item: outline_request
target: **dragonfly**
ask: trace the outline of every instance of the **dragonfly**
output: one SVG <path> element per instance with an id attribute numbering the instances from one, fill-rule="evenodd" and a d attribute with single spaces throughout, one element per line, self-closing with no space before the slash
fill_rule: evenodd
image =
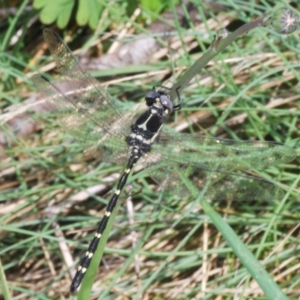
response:
<path id="1" fill-rule="evenodd" d="M 174 104 L 168 92 L 165 88 L 149 90 L 145 97 L 147 108 L 143 113 L 131 117 L 132 113 L 125 111 L 116 100 L 112 98 L 100 82 L 82 69 L 70 50 L 57 33 L 50 29 L 44 29 L 43 35 L 55 62 L 58 71 L 63 79 L 63 84 L 52 82 L 42 74 L 35 74 L 32 79 L 36 87 L 44 96 L 48 105 L 60 121 L 62 129 L 70 134 L 88 150 L 102 151 L 104 160 L 121 163 L 125 166 L 124 171 L 120 176 L 102 219 L 88 248 L 82 258 L 79 266 L 71 284 L 70 293 L 77 291 L 88 268 L 112 213 L 130 174 L 134 168 L 140 164 L 147 169 L 152 178 L 166 190 L 171 189 L 182 195 L 196 194 L 205 187 L 204 198 L 214 201 L 225 199 L 238 200 L 267 200 L 282 197 L 283 193 L 280 188 L 265 180 L 252 176 L 246 175 L 243 170 L 258 168 L 265 168 L 272 165 L 290 161 L 295 158 L 295 152 L 292 148 L 278 143 L 257 141 L 237 141 L 206 136 L 205 135 L 181 133 L 164 130 L 163 125 L 164 119 L 182 108 L 183 102 L 178 94 L 178 103 Z"/>

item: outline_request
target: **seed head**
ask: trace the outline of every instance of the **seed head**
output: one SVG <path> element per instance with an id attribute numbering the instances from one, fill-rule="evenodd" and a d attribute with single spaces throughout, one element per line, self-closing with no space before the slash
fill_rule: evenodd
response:
<path id="1" fill-rule="evenodd" d="M 266 20 L 265 25 L 270 27 L 272 29 L 281 34 L 287 34 L 291 33 L 295 31 L 299 28 L 299 25 L 300 21 L 298 16 L 291 10 L 287 8 L 281 8 L 276 11 Z"/>

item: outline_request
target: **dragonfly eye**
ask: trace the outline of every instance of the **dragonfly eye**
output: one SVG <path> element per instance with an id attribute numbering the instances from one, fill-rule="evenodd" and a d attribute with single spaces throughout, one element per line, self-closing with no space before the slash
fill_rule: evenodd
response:
<path id="1" fill-rule="evenodd" d="M 146 97 L 145 98 L 147 106 L 149 106 L 149 107 L 153 105 L 156 101 L 156 99 L 160 97 L 162 95 L 158 92 L 153 90 L 151 92 L 147 93 Z"/>
<path id="2" fill-rule="evenodd" d="M 169 114 L 173 112 L 173 104 L 171 100 L 168 95 L 164 94 L 161 94 L 160 97 L 161 104 L 162 104 L 164 108 L 165 114 Z"/>

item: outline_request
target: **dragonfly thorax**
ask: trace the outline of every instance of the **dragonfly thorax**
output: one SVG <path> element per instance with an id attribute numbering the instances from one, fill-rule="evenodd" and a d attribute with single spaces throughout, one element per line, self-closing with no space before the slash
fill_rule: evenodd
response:
<path id="1" fill-rule="evenodd" d="M 172 111 L 173 107 L 172 103 L 169 98 L 165 93 L 153 91 L 148 93 L 146 97 L 146 101 L 149 108 L 148 110 L 138 117 L 134 124 L 131 127 L 131 134 L 125 139 L 128 145 L 135 148 L 139 148 L 142 153 L 150 152 L 151 148 L 151 144 L 155 141 L 162 127 L 163 121 L 163 117 L 168 114 Z"/>

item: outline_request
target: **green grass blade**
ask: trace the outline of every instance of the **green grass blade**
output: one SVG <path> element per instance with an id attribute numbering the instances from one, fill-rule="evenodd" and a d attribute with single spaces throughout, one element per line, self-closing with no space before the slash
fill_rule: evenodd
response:
<path id="1" fill-rule="evenodd" d="M 220 231 L 227 242 L 231 247 L 236 255 L 251 275 L 257 282 L 269 299 L 275 300 L 277 299 L 283 300 L 288 299 L 276 283 L 259 262 L 235 233 L 227 223 L 212 207 L 207 201 L 201 200 L 202 207 L 205 212 L 211 219 L 216 227 Z"/>
<path id="2" fill-rule="evenodd" d="M 95 253 L 93 256 L 90 266 L 88 269 L 86 274 L 83 279 L 78 296 L 77 300 L 83 300 L 90 299 L 90 296 L 93 284 L 95 280 L 95 277 L 98 271 L 99 267 L 108 238 L 112 228 L 115 217 L 120 205 L 120 201 L 116 206 L 112 213 L 110 218 L 109 219 L 107 226 L 102 236 L 101 237 L 99 244 Z"/>
<path id="3" fill-rule="evenodd" d="M 7 300 L 11 299 L 9 291 L 9 289 L 8 285 L 4 271 L 1 260 L 1 257 L 0 259 L 0 280 L 1 292 L 5 300 Z"/>

